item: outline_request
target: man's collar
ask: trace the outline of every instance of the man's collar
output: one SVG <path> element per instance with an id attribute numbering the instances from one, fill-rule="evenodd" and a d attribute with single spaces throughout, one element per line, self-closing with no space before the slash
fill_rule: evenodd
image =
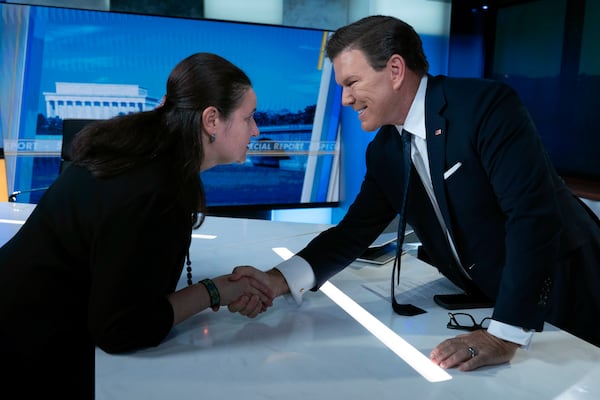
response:
<path id="1" fill-rule="evenodd" d="M 398 124 L 396 127 L 400 133 L 403 128 L 415 135 L 423 139 L 426 139 L 425 115 L 425 97 L 428 78 L 426 73 L 421 79 L 419 86 L 408 113 L 403 126 Z"/>

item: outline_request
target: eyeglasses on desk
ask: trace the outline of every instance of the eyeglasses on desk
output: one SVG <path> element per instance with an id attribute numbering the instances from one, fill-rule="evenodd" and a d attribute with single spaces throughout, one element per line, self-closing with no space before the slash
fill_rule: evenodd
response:
<path id="1" fill-rule="evenodd" d="M 450 318 L 449 322 L 447 324 L 447 328 L 452 329 L 469 331 L 473 331 L 481 329 L 487 329 L 491 320 L 491 317 L 485 317 L 478 323 L 472 315 L 467 313 L 449 313 L 448 314 Z"/>

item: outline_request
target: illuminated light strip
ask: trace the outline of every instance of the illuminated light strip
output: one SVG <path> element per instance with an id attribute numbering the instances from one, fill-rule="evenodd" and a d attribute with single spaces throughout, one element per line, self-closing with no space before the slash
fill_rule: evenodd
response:
<path id="1" fill-rule="evenodd" d="M 317 70 L 322 70 L 325 56 L 325 49 L 329 33 L 330 32 L 324 31 L 323 31 L 322 35 L 322 39 L 317 66 Z"/>
<path id="2" fill-rule="evenodd" d="M 215 235 L 197 234 L 192 234 L 191 237 L 193 238 L 211 240 L 217 238 L 217 236 Z"/>
<path id="3" fill-rule="evenodd" d="M 0 219 L 0 223 L 13 224 L 22 225 L 26 222 L 24 221 L 16 220 L 4 219 Z"/>
<path id="4" fill-rule="evenodd" d="M 431 382 L 438 382 L 453 379 L 448 373 L 403 339 L 392 330 L 381 322 L 328 281 L 321 286 L 320 290 L 374 335 L 385 345 L 425 378 Z"/>
<path id="5" fill-rule="evenodd" d="M 426 379 L 430 382 L 438 382 L 450 380 L 452 376 L 403 339 L 392 330 L 372 315 L 334 285 L 327 281 L 320 288 L 321 291 L 370 332 L 385 345 Z M 273 248 L 273 251 L 283 259 L 286 260 L 292 257 L 293 253 L 286 248 Z"/>

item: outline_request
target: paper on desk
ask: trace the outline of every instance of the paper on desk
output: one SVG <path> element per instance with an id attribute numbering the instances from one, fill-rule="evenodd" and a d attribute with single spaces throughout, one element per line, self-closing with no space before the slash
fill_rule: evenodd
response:
<path id="1" fill-rule="evenodd" d="M 432 297 L 437 294 L 445 294 L 462 293 L 462 291 L 444 276 L 433 280 L 429 275 L 420 279 L 402 276 L 401 278 L 400 285 L 395 288 L 396 299 L 398 303 L 409 303 L 422 308 L 434 307 L 436 305 Z M 391 280 L 372 282 L 361 285 L 366 289 L 378 295 L 391 303 Z"/>

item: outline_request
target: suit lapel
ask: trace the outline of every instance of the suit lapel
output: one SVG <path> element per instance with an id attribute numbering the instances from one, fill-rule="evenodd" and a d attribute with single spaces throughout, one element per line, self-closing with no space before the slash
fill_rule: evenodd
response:
<path id="1" fill-rule="evenodd" d="M 447 120 L 441 115 L 441 111 L 446 103 L 439 80 L 430 76 L 428 80 L 428 85 L 426 95 L 425 114 L 426 137 L 430 170 L 433 188 L 441 212 L 452 237 L 452 225 L 450 222 L 445 186 L 443 175 L 445 171 L 447 127 Z"/>

